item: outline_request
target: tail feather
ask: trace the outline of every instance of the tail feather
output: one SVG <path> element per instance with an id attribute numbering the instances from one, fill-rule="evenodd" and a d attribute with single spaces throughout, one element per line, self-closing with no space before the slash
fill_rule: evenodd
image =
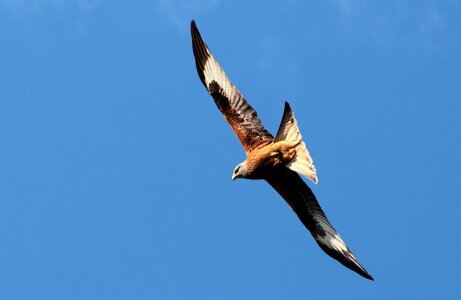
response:
<path id="1" fill-rule="evenodd" d="M 296 143 L 296 156 L 291 162 L 286 165 L 286 167 L 294 171 L 304 175 L 315 183 L 318 183 L 318 179 L 316 175 L 316 169 L 313 164 L 313 160 L 309 153 L 300 133 L 297 124 L 297 122 L 291 109 L 288 103 L 289 102 L 285 102 L 285 107 L 281 123 L 276 136 L 274 142 L 284 141 L 288 141 Z"/>

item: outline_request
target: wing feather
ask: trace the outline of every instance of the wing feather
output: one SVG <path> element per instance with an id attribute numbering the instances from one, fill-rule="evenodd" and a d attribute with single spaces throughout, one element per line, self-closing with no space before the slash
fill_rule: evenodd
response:
<path id="1" fill-rule="evenodd" d="M 192 42 L 197 71 L 200 79 L 208 91 L 212 96 L 217 106 L 227 121 L 231 126 L 245 150 L 248 153 L 263 141 L 273 140 L 273 136 L 265 129 L 256 112 L 229 79 L 206 45 L 203 41 L 194 21 L 192 21 L 191 28 Z"/>
<path id="2" fill-rule="evenodd" d="M 297 173 L 285 168 L 281 168 L 265 179 L 287 202 L 295 212 L 301 221 L 311 233 L 314 238 L 322 250 L 348 268 L 356 272 L 367 279 L 374 280 L 360 264 L 349 249 L 338 233 L 330 223 L 315 197 L 312 191 Z"/>

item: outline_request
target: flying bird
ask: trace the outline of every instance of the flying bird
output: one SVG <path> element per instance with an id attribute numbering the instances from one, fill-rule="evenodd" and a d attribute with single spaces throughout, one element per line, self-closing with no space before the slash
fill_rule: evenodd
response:
<path id="1" fill-rule="evenodd" d="M 309 231 L 322 250 L 348 268 L 368 279 L 373 280 L 372 276 L 362 267 L 327 218 L 310 188 L 298 174 L 302 174 L 315 183 L 318 182 L 316 171 L 313 161 L 298 129 L 297 122 L 288 102 L 286 102 L 280 126 L 275 137 L 265 129 L 257 113 L 254 109 L 231 82 L 202 39 L 195 22 L 191 21 L 191 27 L 192 43 L 197 71 L 201 81 L 213 98 L 216 105 L 234 131 L 246 152 L 247 158 L 234 169 L 232 179 L 242 178 L 251 179 L 262 179 L 268 182 L 286 201 Z"/>

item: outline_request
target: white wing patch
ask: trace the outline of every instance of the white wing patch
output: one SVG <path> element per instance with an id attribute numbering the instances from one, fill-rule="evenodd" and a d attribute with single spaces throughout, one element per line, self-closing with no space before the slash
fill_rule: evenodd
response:
<path id="1" fill-rule="evenodd" d="M 222 91 L 228 99 L 233 99 L 235 95 L 239 93 L 237 89 L 232 85 L 229 79 L 211 53 L 206 49 L 208 56 L 206 63 L 205 63 L 203 72 L 204 76 L 205 84 L 208 90 L 210 90 L 209 86 L 210 86 L 211 82 L 216 81 L 219 85 L 221 87 Z"/>
<path id="2" fill-rule="evenodd" d="M 355 258 L 352 254 L 348 248 L 345 243 L 337 233 L 327 231 L 325 236 L 320 236 L 320 235 L 316 237 L 317 241 L 318 241 L 326 246 L 331 249 L 334 250 L 345 253 L 350 253 L 351 256 L 355 259 Z"/>

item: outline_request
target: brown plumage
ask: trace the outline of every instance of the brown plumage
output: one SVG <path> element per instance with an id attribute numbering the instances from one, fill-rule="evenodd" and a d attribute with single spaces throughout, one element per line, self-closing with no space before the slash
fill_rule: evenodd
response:
<path id="1" fill-rule="evenodd" d="M 296 155 L 296 147 L 298 144 L 294 142 L 281 141 L 279 142 L 268 142 L 260 144 L 259 146 L 247 154 L 245 169 L 247 174 L 244 176 L 238 176 L 250 179 L 264 179 L 267 173 L 276 168 L 284 167 L 291 162 Z M 238 178 L 236 176 L 232 179 Z"/>
<path id="2" fill-rule="evenodd" d="M 329 255 L 347 267 L 368 279 L 373 280 L 366 270 L 361 266 L 328 220 L 311 190 L 298 174 L 299 173 L 304 175 L 314 182 L 318 182 L 313 161 L 301 136 L 293 113 L 288 103 L 286 102 L 281 124 L 275 138 L 265 129 L 256 112 L 245 99 L 231 82 L 211 53 L 207 46 L 203 41 L 194 21 L 192 21 L 191 26 L 192 42 L 197 71 L 201 81 L 213 98 L 215 103 L 239 139 L 247 155 L 247 159 L 235 168 L 232 178 L 264 179 L 282 196 L 295 212 L 301 221 L 310 232 L 320 247 Z"/>

